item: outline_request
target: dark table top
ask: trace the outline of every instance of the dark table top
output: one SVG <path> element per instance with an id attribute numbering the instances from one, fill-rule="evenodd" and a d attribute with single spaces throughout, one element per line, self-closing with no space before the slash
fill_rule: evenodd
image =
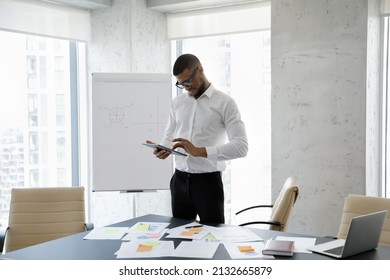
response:
<path id="1" fill-rule="evenodd" d="M 115 253 L 120 247 L 122 240 L 84 240 L 83 238 L 88 232 L 84 232 L 51 241 L 29 247 L 0 255 L 0 259 L 38 260 L 112 260 L 116 259 Z M 165 222 L 170 223 L 169 229 L 189 223 L 191 221 L 170 217 L 150 214 L 110 225 L 118 227 L 130 227 L 138 222 Z M 353 256 L 347 259 L 366 260 L 390 260 L 390 247 L 384 246 L 378 246 L 378 248 L 370 251 Z M 317 244 L 331 240 L 330 238 L 310 236 L 306 235 L 267 230 L 252 228 L 251 229 L 264 240 L 278 236 L 307 237 L 315 237 Z M 314 253 L 310 254 L 298 253 L 294 253 L 293 257 L 288 257 L 276 256 L 275 258 L 281 260 L 332 260 L 332 258 Z M 213 258 L 217 260 L 231 259 L 224 246 L 220 244 Z M 181 242 L 186 242 L 189 240 L 173 239 L 164 239 L 174 241 L 175 247 Z M 162 257 L 161 259 L 171 260 L 177 258 L 169 257 Z M 229 225 L 215 224 L 210 225 L 220 227 Z"/>

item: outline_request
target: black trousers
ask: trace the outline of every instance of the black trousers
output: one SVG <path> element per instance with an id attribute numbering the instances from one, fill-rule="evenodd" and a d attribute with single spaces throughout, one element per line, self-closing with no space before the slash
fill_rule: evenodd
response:
<path id="1" fill-rule="evenodd" d="M 198 214 L 201 223 L 224 223 L 224 193 L 221 172 L 217 172 L 194 174 L 175 170 L 170 183 L 172 206 L 172 211 L 173 217 L 195 220 Z"/>

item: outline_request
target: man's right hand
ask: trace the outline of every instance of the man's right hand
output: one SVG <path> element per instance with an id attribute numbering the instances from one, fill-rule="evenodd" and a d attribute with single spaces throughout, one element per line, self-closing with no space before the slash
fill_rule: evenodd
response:
<path id="1" fill-rule="evenodd" d="M 163 150 L 161 150 L 156 148 L 153 150 L 153 154 L 158 158 L 161 159 L 165 159 L 170 156 L 171 153 L 169 151 Z M 152 144 L 156 144 L 153 141 L 147 140 L 146 139 L 146 143 Z"/>

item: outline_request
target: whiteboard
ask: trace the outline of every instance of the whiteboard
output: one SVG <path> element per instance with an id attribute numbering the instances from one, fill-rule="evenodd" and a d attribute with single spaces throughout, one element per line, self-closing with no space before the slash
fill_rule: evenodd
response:
<path id="1" fill-rule="evenodd" d="M 93 73 L 92 78 L 92 183 L 93 191 L 143 191 L 168 189 L 173 170 L 172 155 L 164 160 L 157 159 L 153 154 L 151 149 L 141 144 L 148 140 L 159 142 L 163 136 L 168 118 L 172 97 L 171 74 L 137 74 L 115 73 Z"/>

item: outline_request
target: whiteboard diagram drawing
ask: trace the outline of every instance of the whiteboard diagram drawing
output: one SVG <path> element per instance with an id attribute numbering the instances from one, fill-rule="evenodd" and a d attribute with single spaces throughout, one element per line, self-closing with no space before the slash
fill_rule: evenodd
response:
<path id="1" fill-rule="evenodd" d="M 131 191 L 165 189 L 169 189 L 169 183 L 173 170 L 173 163 L 171 157 L 167 160 L 160 160 L 155 157 L 148 148 L 140 144 L 148 139 L 158 142 L 163 137 L 169 113 L 172 96 L 171 78 L 169 74 L 132 74 L 94 73 L 92 86 L 92 183 L 94 191 Z"/>
<path id="2" fill-rule="evenodd" d="M 111 127 L 114 125 L 119 124 L 125 126 L 127 129 L 127 125 L 124 123 L 125 115 L 125 110 L 131 107 L 131 106 L 127 105 L 129 106 L 119 107 L 111 107 L 113 108 L 104 107 L 100 106 L 99 109 L 103 109 L 107 111 L 107 113 L 108 119 L 110 124 L 108 125 Z"/>

